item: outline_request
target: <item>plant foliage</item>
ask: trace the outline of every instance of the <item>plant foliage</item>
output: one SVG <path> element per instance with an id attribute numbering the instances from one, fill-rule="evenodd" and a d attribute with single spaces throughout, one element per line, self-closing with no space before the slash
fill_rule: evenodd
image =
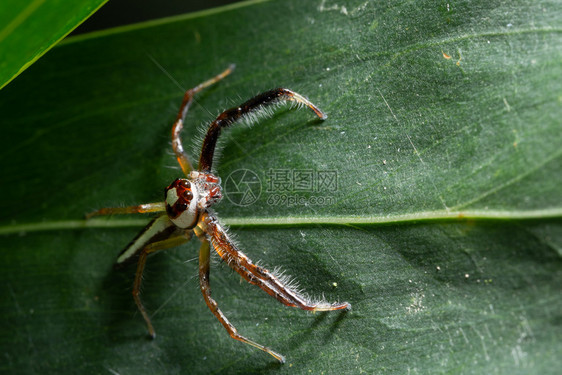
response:
<path id="1" fill-rule="evenodd" d="M 556 373 L 561 366 L 562 306 L 559 289 L 562 281 L 561 106 L 562 45 L 559 1 L 427 1 L 399 2 L 318 0 L 313 2 L 284 1 L 259 2 L 71 39 L 61 44 L 0 92 L 2 184 L 0 226 L 2 236 L 0 312 L 4 328 L 0 333 L 3 360 L 0 370 L 7 373 L 362 373 Z M 238 65 L 233 75 L 199 95 L 188 116 L 184 137 L 196 161 L 200 129 L 223 110 L 268 89 L 283 85 L 307 96 L 328 114 L 328 120 L 318 123 L 308 111 L 283 110 L 251 127 L 238 126 L 224 134 L 217 168 L 228 194 L 228 178 L 241 168 L 254 172 L 262 190 L 256 202 L 241 207 L 227 198 L 215 207 L 249 257 L 292 274 L 310 294 L 353 303 L 352 312 L 309 314 L 283 306 L 257 288 L 244 283 L 222 263 L 213 264 L 211 278 L 214 298 L 241 333 L 284 354 L 289 362 L 282 367 L 265 354 L 232 340 L 205 306 L 197 286 L 197 241 L 150 258 L 142 292 L 158 335 L 153 341 L 147 339 L 145 327 L 130 295 L 134 267 L 125 273 L 111 270 L 117 254 L 148 219 L 116 217 L 84 223 L 82 215 L 96 208 L 162 200 L 162 189 L 180 175 L 169 145 L 169 131 L 184 91 L 223 70 L 230 62 Z M 337 186 L 320 184 L 326 172 L 336 173 Z M 281 185 L 279 176 L 288 173 L 288 186 Z M 297 201 L 287 204 L 282 195 Z"/>

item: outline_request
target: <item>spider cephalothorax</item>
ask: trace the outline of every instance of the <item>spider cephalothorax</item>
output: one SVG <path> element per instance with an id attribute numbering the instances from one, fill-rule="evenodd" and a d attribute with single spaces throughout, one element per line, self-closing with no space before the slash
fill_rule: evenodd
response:
<path id="1" fill-rule="evenodd" d="M 352 306 L 348 303 L 330 303 L 323 301 L 315 301 L 308 298 L 290 283 L 288 279 L 252 262 L 234 243 L 209 207 L 221 200 L 220 178 L 211 173 L 216 142 L 222 130 L 241 120 L 256 120 L 267 106 L 283 102 L 291 102 L 308 108 L 322 120 L 326 118 L 324 113 L 304 97 L 290 90 L 281 88 L 268 91 L 257 96 L 238 106 L 225 111 L 210 125 L 204 138 L 197 171 L 193 169 L 188 157 L 183 150 L 180 134 L 187 111 L 193 99 L 194 94 L 222 79 L 232 71 L 233 65 L 222 73 L 186 92 L 177 117 L 172 129 L 172 146 L 181 169 L 188 178 L 178 178 L 165 189 L 165 202 L 151 203 L 128 207 L 114 208 L 103 208 L 86 216 L 131 213 L 165 212 L 151 221 L 139 234 L 118 256 L 116 266 L 120 268 L 125 265 L 137 261 L 137 269 L 133 289 L 133 297 L 148 327 L 149 334 L 154 338 L 155 332 L 150 319 L 140 299 L 140 289 L 146 257 L 151 253 L 177 246 L 190 240 L 194 233 L 202 242 L 199 254 L 199 272 L 200 288 L 206 303 L 211 311 L 226 329 L 232 338 L 251 345 L 270 354 L 283 363 L 285 357 L 239 334 L 218 307 L 217 302 L 211 297 L 210 280 L 210 247 L 234 270 L 250 283 L 256 285 L 285 305 L 311 311 L 347 310 Z"/>

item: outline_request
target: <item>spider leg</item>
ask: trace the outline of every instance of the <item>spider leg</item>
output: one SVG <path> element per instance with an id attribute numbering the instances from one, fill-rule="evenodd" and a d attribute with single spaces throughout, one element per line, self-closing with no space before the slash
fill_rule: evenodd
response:
<path id="1" fill-rule="evenodd" d="M 142 276 L 148 255 L 154 252 L 177 246 L 190 240 L 192 236 L 192 231 L 188 232 L 177 227 L 171 222 L 167 215 L 161 215 L 151 221 L 123 251 L 119 255 L 115 267 L 119 269 L 137 260 L 137 268 L 132 291 L 133 297 L 138 308 L 147 324 L 148 330 L 151 337 L 155 338 L 155 332 L 148 315 L 140 299 L 140 289 L 142 280 Z"/>
<path id="2" fill-rule="evenodd" d="M 119 269 L 123 268 L 128 265 L 138 261 L 139 254 L 146 246 L 152 243 L 158 242 L 171 237 L 174 237 L 183 233 L 183 231 L 174 225 L 165 213 L 149 222 L 137 235 L 119 254 L 116 262 L 115 267 Z"/>
<path id="3" fill-rule="evenodd" d="M 157 212 L 161 212 L 165 211 L 165 202 L 157 202 L 155 203 L 150 203 L 133 206 L 124 207 L 120 207 L 102 208 L 90 213 L 86 214 L 86 219 L 89 219 L 94 216 L 120 214 L 145 213 Z"/>
<path id="4" fill-rule="evenodd" d="M 207 305 L 212 312 L 224 327 L 232 338 L 255 347 L 270 354 L 282 363 L 285 363 L 285 358 L 280 354 L 239 334 L 234 326 L 229 321 L 219 308 L 217 302 L 211 297 L 210 278 L 210 244 L 203 234 L 200 238 L 202 242 L 199 255 L 199 268 L 200 288 Z"/>
<path id="5" fill-rule="evenodd" d="M 187 177 L 193 169 L 188 157 L 183 148 L 180 135 L 187 112 L 193 100 L 194 95 L 209 86 L 223 79 L 233 71 L 235 66 L 232 63 L 226 70 L 214 77 L 204 82 L 193 88 L 186 91 L 176 119 L 172 128 L 172 146 L 178 162 L 184 173 Z"/>
<path id="6" fill-rule="evenodd" d="M 199 171 L 207 172 L 211 171 L 216 144 L 222 129 L 228 127 L 245 116 L 255 116 L 261 110 L 270 105 L 274 105 L 284 101 L 293 102 L 307 107 L 315 113 L 322 120 L 326 119 L 326 115 L 317 107 L 306 98 L 295 92 L 285 88 L 278 88 L 260 94 L 237 107 L 229 109 L 220 114 L 211 124 L 204 139 L 199 164 Z"/>
<path id="7" fill-rule="evenodd" d="M 146 262 L 146 259 L 148 255 L 157 251 L 166 249 L 178 246 L 188 241 L 191 237 L 191 231 L 190 234 L 184 233 L 161 241 L 150 243 L 143 248 L 139 255 L 132 294 L 136 304 L 144 319 L 147 325 L 148 331 L 151 338 L 155 338 L 156 335 L 150 319 L 144 307 L 140 298 L 140 289 L 142 280 L 142 276 Z"/>
<path id="8" fill-rule="evenodd" d="M 351 305 L 347 302 L 339 303 L 330 303 L 322 301 L 312 301 L 304 296 L 297 290 L 286 284 L 265 268 L 255 264 L 241 251 L 237 247 L 229 238 L 226 232 L 216 219 L 208 213 L 205 213 L 199 222 L 204 223 L 203 229 L 209 237 L 215 250 L 224 261 L 250 283 L 258 286 L 267 293 L 275 298 L 282 303 L 288 306 L 295 307 L 308 311 L 322 311 L 345 310 L 351 309 Z"/>

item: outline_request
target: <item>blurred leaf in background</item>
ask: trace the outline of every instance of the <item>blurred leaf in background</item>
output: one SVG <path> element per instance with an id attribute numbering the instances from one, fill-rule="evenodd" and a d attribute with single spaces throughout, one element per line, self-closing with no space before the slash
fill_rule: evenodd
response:
<path id="1" fill-rule="evenodd" d="M 561 365 L 562 280 L 561 105 L 562 44 L 559 2 L 487 1 L 381 3 L 373 1 L 288 1 L 250 3 L 68 39 L 0 92 L 2 184 L 0 226 L 2 236 L 0 313 L 5 327 L 0 333 L 0 344 L 5 358 L 0 368 L 5 373 L 266 373 L 557 373 Z M 169 130 L 185 90 L 223 70 L 230 63 L 237 63 L 237 71 L 199 96 L 188 116 L 184 137 L 196 160 L 200 132 L 219 112 L 270 88 L 284 86 L 304 94 L 328 114 L 328 120 L 319 123 L 306 111 L 282 110 L 251 128 L 239 126 L 224 134 L 217 169 L 228 195 L 228 179 L 243 169 L 251 171 L 261 187 L 258 199 L 247 206 L 226 198 L 215 208 L 250 258 L 288 270 L 310 294 L 353 303 L 352 312 L 311 314 L 284 307 L 257 288 L 236 281 L 240 278 L 221 263 L 213 264 L 211 279 L 215 299 L 241 333 L 286 355 L 288 362 L 283 367 L 261 352 L 231 340 L 204 304 L 197 285 L 197 242 L 153 256 L 147 266 L 143 297 L 159 336 L 151 342 L 130 295 L 133 272 L 115 272 L 111 268 L 117 254 L 149 219 L 117 217 L 84 223 L 82 216 L 95 208 L 159 201 L 164 187 L 180 174 L 169 145 Z M 286 173 L 291 183 L 286 189 L 274 184 L 276 173 Z M 336 185 L 321 185 L 321 173 L 336 175 Z M 313 176 L 312 189 L 305 189 L 297 176 Z"/>
<path id="2" fill-rule="evenodd" d="M 79 2 L 68 0 L 34 0 L 30 1 L 8 0 L 3 0 L 0 6 L 0 89 L 33 63 L 105 3 L 108 0 L 84 0 Z"/>

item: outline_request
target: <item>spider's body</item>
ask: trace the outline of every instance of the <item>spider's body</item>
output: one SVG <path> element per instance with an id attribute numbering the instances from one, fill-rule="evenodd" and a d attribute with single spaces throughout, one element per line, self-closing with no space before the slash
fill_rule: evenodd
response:
<path id="1" fill-rule="evenodd" d="M 86 216 L 132 213 L 164 212 L 149 223 L 139 234 L 119 255 L 116 264 L 118 268 L 137 261 L 137 269 L 133 290 L 133 296 L 137 305 L 147 324 L 150 335 L 154 338 L 155 332 L 148 315 L 140 299 L 140 290 L 142 275 L 148 254 L 176 246 L 186 242 L 195 234 L 202 243 L 199 255 L 199 270 L 200 288 L 207 305 L 232 337 L 267 352 L 283 363 L 284 357 L 268 348 L 240 335 L 224 315 L 211 295 L 209 275 L 210 267 L 210 247 L 234 270 L 250 283 L 258 286 L 285 305 L 311 311 L 348 310 L 352 306 L 348 303 L 329 303 L 322 301 L 311 301 L 294 288 L 284 277 L 277 276 L 266 269 L 253 263 L 232 241 L 213 213 L 207 209 L 222 199 L 220 179 L 211 172 L 216 143 L 222 129 L 246 118 L 253 119 L 267 106 L 283 101 L 287 101 L 308 107 L 321 119 L 325 119 L 326 115 L 305 98 L 291 90 L 280 88 L 263 93 L 234 108 L 224 111 L 210 126 L 204 139 L 197 172 L 194 170 L 185 152 L 179 137 L 187 111 L 193 99 L 194 94 L 222 79 L 232 71 L 232 66 L 222 73 L 186 92 L 177 118 L 172 129 L 172 145 L 179 164 L 187 178 L 178 178 L 166 188 L 163 202 L 120 208 L 103 208 Z"/>

